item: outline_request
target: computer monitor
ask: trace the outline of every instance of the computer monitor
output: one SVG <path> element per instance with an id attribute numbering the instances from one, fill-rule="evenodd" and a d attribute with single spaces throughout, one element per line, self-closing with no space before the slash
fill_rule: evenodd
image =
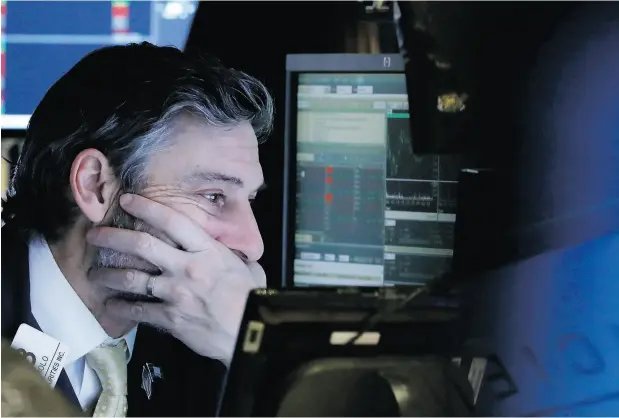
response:
<path id="1" fill-rule="evenodd" d="M 465 352 L 461 335 L 460 311 L 454 300 L 423 295 L 410 300 L 410 289 L 318 289 L 254 290 L 249 295 L 233 358 L 223 385 L 217 417 L 270 417 L 303 416 L 326 417 L 381 416 L 470 416 L 472 392 L 466 376 L 472 365 L 470 356 Z M 361 384 L 368 373 L 377 373 L 389 382 L 390 390 L 381 389 L 381 384 Z M 355 342 L 350 341 L 363 331 Z M 386 305 L 400 309 L 385 309 Z"/>
<path id="2" fill-rule="evenodd" d="M 173 45 L 180 48 L 184 47 L 198 2 L 193 1 L 2 1 L 2 110 L 1 129 L 21 130 L 27 127 L 30 116 L 49 87 L 85 55 L 93 50 L 106 46 L 146 41 L 159 45 Z"/>
<path id="3" fill-rule="evenodd" d="M 452 258 L 459 160 L 457 156 L 414 155 L 412 151 L 409 124 L 408 104 L 403 60 L 400 55 L 344 54 L 321 54 L 317 55 L 288 55 L 287 60 L 287 89 L 284 188 L 284 286 L 367 286 L 420 285 L 450 270 Z"/>

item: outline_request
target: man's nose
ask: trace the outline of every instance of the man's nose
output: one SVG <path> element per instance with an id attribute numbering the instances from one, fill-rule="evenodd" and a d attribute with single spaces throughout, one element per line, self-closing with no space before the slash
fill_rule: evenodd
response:
<path id="1" fill-rule="evenodd" d="M 241 213 L 230 222 L 230 226 L 226 234 L 220 237 L 220 241 L 234 252 L 246 262 L 258 261 L 262 257 L 264 250 L 264 245 L 256 220 L 251 208 L 243 212 L 245 213 Z"/>

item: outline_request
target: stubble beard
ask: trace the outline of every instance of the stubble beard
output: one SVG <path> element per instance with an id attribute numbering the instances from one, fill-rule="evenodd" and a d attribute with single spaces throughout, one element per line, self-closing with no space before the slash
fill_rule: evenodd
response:
<path id="1" fill-rule="evenodd" d="M 157 276 L 161 274 L 159 268 L 151 263 L 139 257 L 107 248 L 97 248 L 92 267 L 94 269 L 104 268 L 131 269 L 141 271 L 153 276 Z M 131 230 L 148 233 L 154 236 L 158 235 L 155 229 L 151 227 L 141 220 L 124 211 L 118 204 L 108 226 L 121 229 Z M 149 297 L 144 294 L 114 290 L 109 289 L 108 298 L 121 299 L 130 302 L 138 302 L 161 303 L 160 299 Z M 169 332 L 165 329 L 151 324 L 147 324 L 164 333 Z"/>

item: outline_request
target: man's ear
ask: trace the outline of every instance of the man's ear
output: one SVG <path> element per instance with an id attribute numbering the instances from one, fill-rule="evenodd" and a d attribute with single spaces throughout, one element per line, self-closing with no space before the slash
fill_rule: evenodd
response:
<path id="1" fill-rule="evenodd" d="M 93 223 L 101 223 L 112 206 L 114 197 L 118 189 L 118 183 L 108 159 L 99 151 L 95 149 L 86 149 L 79 153 L 73 162 L 70 173 L 70 185 L 74 200 L 85 216 Z"/>

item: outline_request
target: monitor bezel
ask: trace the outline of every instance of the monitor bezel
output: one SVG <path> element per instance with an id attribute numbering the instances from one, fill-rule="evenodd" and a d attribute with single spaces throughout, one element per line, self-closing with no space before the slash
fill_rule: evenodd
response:
<path id="1" fill-rule="evenodd" d="M 302 73 L 363 73 L 388 74 L 399 73 L 404 74 L 404 58 L 399 54 L 291 54 L 286 56 L 286 86 L 285 109 L 284 152 L 283 177 L 283 218 L 282 245 L 282 288 L 289 288 L 294 287 L 294 269 L 296 213 L 296 171 L 297 167 L 296 154 L 297 147 L 296 138 L 297 122 L 296 118 L 297 110 L 296 94 L 298 85 L 298 76 Z"/>

